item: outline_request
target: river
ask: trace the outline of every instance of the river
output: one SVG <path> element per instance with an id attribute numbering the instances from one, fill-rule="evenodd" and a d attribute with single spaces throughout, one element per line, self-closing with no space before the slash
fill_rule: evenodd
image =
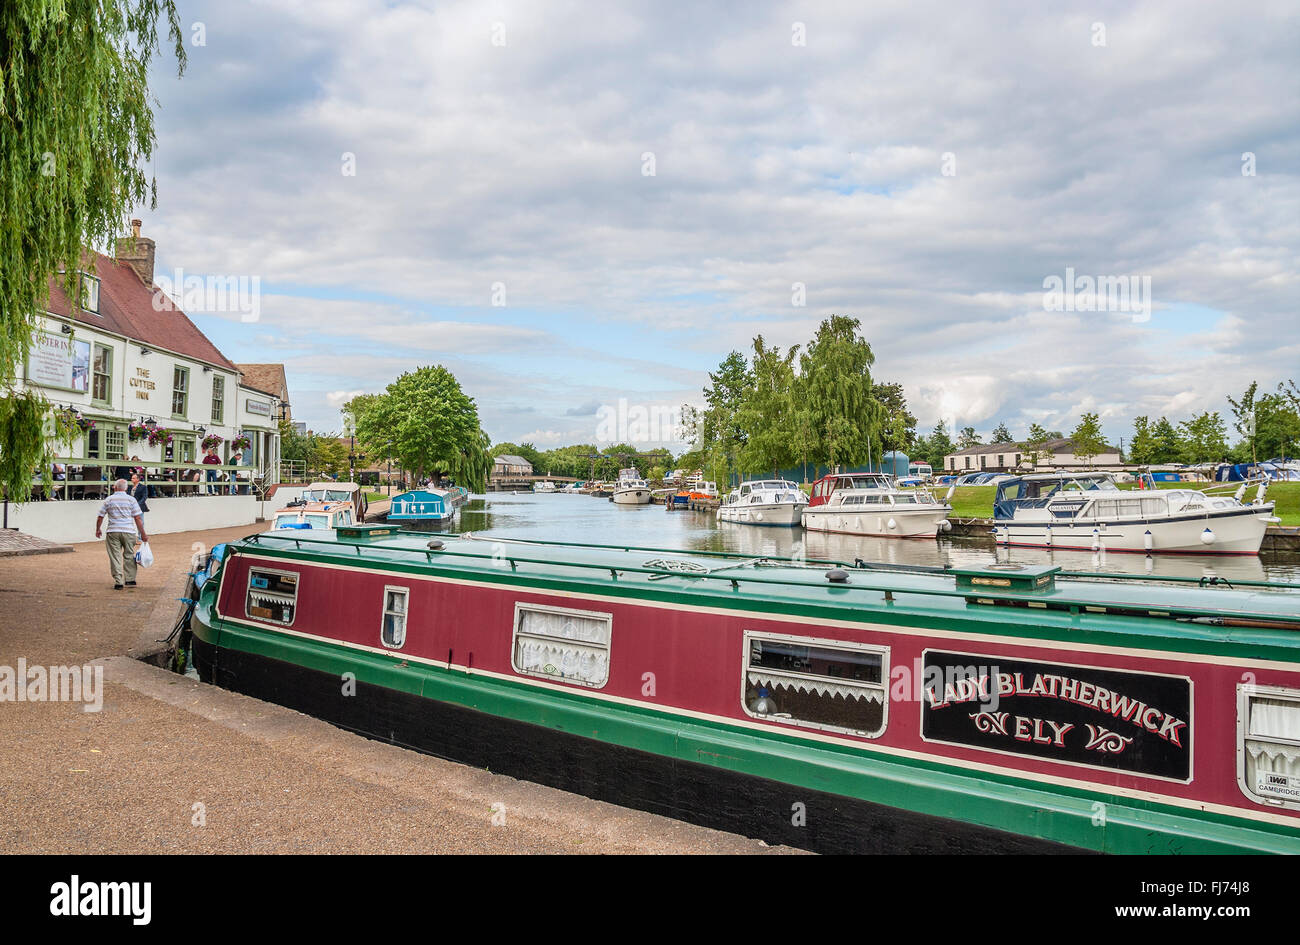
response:
<path id="1" fill-rule="evenodd" d="M 1216 576 L 1231 581 L 1247 580 L 1300 582 L 1300 552 L 1265 552 L 1260 557 L 1164 555 L 1078 552 L 996 547 L 991 537 L 944 537 L 937 540 L 879 539 L 807 532 L 800 528 L 773 528 L 716 522 L 712 512 L 667 511 L 663 505 L 617 506 L 606 499 L 579 494 L 531 494 L 494 493 L 475 497 L 461 512 L 455 530 L 496 536 L 639 546 L 676 550 L 730 551 L 755 556 L 799 557 L 907 565 L 966 566 L 1000 562 L 1058 565 L 1066 570 L 1200 578 Z"/>

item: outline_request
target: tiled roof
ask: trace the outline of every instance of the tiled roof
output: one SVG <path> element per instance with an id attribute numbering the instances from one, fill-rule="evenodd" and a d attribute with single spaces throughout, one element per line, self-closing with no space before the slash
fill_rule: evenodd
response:
<path id="1" fill-rule="evenodd" d="M 288 400 L 287 380 L 284 365 L 280 363 L 242 364 L 235 365 L 244 375 L 241 383 L 245 386 L 273 395 L 284 401 Z"/>
<path id="2" fill-rule="evenodd" d="M 169 304 L 159 310 L 154 303 L 154 287 L 146 287 L 131 265 L 94 252 L 94 274 L 100 278 L 99 314 L 85 312 L 78 306 L 73 306 L 56 279 L 52 279 L 47 310 L 54 315 L 71 318 L 80 323 L 121 335 L 143 344 L 163 349 L 236 372 L 238 368 L 222 354 L 179 308 Z"/>
<path id="3" fill-rule="evenodd" d="M 500 463 L 501 464 L 516 466 L 527 466 L 531 469 L 531 463 L 525 459 L 516 455 L 505 454 L 494 457 L 494 464 Z"/>

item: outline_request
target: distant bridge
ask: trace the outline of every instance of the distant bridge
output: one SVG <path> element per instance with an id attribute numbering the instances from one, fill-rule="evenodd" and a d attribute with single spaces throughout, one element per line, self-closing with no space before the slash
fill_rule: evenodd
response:
<path id="1" fill-rule="evenodd" d="M 515 475 L 489 477 L 487 488 L 489 492 L 498 491 L 511 491 L 522 488 L 531 489 L 534 482 L 549 481 L 557 483 L 570 483 L 580 481 L 575 477 L 552 476 L 532 475 L 528 476 Z"/>

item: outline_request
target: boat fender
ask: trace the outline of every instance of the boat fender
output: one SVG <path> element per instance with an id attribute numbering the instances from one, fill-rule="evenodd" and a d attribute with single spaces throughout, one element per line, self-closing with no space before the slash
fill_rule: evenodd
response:
<path id="1" fill-rule="evenodd" d="M 897 524 L 894 518 L 891 518 L 886 522 L 888 529 L 893 530 L 897 529 Z"/>
<path id="2" fill-rule="evenodd" d="M 955 492 L 956 487 L 955 483 L 949 487 L 945 496 L 945 503 L 950 503 L 952 499 Z"/>
<path id="3" fill-rule="evenodd" d="M 950 532 L 952 528 L 951 522 L 945 519 L 940 522 L 939 526 L 941 531 L 945 532 Z"/>
<path id="4" fill-rule="evenodd" d="M 836 568 L 828 571 L 826 575 L 829 582 L 836 583 L 847 583 L 849 578 L 848 572 L 843 569 Z"/>
<path id="5" fill-rule="evenodd" d="M 1047 548 L 1052 548 L 1052 526 L 1049 522 L 1046 527 L 1045 539 Z M 1008 530 L 1008 536 L 1009 534 L 1009 528 Z"/>
<path id="6" fill-rule="evenodd" d="M 754 512 L 754 519 L 757 521 L 763 521 L 763 514 L 760 512 Z"/>
<path id="7" fill-rule="evenodd" d="M 1248 485 L 1248 482 L 1243 482 L 1238 488 L 1234 494 L 1234 499 L 1239 503 L 1243 502 Z"/>
<path id="8" fill-rule="evenodd" d="M 1268 484 L 1268 479 L 1259 484 L 1256 493 L 1254 504 L 1258 505 L 1263 503 Z"/>
<path id="9" fill-rule="evenodd" d="M 1093 533 L 1092 551 L 1095 552 L 1099 551 L 1101 547 L 1101 541 L 1100 532 L 1098 528 L 1094 526 Z"/>
<path id="10" fill-rule="evenodd" d="M 1149 552 L 1153 549 L 1153 536 L 1149 529 L 1144 532 L 1144 549 Z"/>
<path id="11" fill-rule="evenodd" d="M 1213 531 L 1208 527 L 1204 529 L 1201 535 L 1201 542 L 1206 545 L 1212 545 L 1216 539 Z"/>

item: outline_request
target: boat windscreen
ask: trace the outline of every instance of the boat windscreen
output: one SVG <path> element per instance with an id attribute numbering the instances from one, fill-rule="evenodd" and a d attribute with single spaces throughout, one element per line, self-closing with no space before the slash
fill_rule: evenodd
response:
<path id="1" fill-rule="evenodd" d="M 331 527 L 330 519 L 330 515 L 316 515 L 308 514 L 303 519 L 313 528 L 320 528 L 325 529 Z"/>

